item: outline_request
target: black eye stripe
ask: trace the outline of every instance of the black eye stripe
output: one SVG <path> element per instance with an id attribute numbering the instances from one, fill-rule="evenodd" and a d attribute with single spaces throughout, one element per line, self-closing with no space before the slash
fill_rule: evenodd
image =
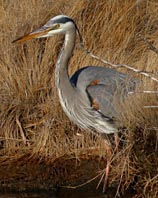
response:
<path id="1" fill-rule="evenodd" d="M 69 22 L 69 21 L 74 23 L 75 22 L 71 19 L 67 17 L 65 17 L 58 19 L 52 21 L 55 23 L 65 23 Z"/>
<path id="2" fill-rule="evenodd" d="M 68 22 L 72 22 L 75 26 L 77 30 L 78 30 L 77 26 L 74 21 L 74 20 L 68 17 L 60 17 L 62 18 L 55 19 L 53 18 L 48 21 L 43 27 L 47 28 L 46 29 L 53 26 L 55 24 L 64 24 Z"/>
<path id="3" fill-rule="evenodd" d="M 62 24 L 69 22 L 73 22 L 75 25 L 75 22 L 71 19 L 67 17 L 62 17 L 64 18 L 60 18 L 52 21 L 55 23 L 64 23 Z"/>

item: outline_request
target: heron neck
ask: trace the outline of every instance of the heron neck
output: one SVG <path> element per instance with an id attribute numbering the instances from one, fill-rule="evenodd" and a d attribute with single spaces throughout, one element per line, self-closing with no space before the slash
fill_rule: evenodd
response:
<path id="1" fill-rule="evenodd" d="M 69 78 L 68 69 L 68 64 L 70 59 L 72 55 L 73 50 L 75 45 L 76 35 L 76 31 L 74 27 L 74 29 L 70 31 L 65 34 L 65 41 L 60 53 L 60 55 L 59 55 L 56 67 L 55 78 L 56 76 L 56 86 L 57 86 L 60 99 L 62 98 L 60 97 L 65 97 L 68 99 L 69 95 L 70 96 L 72 100 L 72 95 L 75 91 L 75 89 L 72 85 Z"/>

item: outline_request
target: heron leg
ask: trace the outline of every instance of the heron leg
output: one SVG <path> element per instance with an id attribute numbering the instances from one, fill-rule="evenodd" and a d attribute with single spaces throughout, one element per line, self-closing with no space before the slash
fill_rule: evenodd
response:
<path id="1" fill-rule="evenodd" d="M 105 144 L 106 154 L 107 161 L 106 168 L 100 172 L 102 172 L 102 175 L 98 183 L 97 188 L 99 187 L 102 181 L 103 181 L 103 193 L 105 192 L 108 185 L 108 181 L 110 170 L 111 161 L 112 151 L 111 146 L 107 140 L 105 138 L 104 140 Z"/>
<path id="2" fill-rule="evenodd" d="M 103 174 L 97 186 L 98 188 L 100 184 L 103 180 L 104 177 L 103 189 L 103 193 L 105 192 L 108 185 L 108 181 L 110 170 L 111 163 L 112 153 L 112 148 L 110 143 L 105 138 L 104 140 L 105 144 L 106 154 L 107 162 L 106 167 L 103 171 Z M 114 134 L 114 137 L 115 147 L 113 151 L 113 153 L 117 151 L 118 151 L 119 141 L 119 139 L 118 134 Z"/>
<path id="3" fill-rule="evenodd" d="M 105 141 L 105 146 L 106 152 L 107 162 L 105 170 L 105 177 L 103 187 L 103 194 L 105 192 L 108 185 L 108 180 L 110 171 L 111 159 L 112 154 L 111 147 L 109 144 L 109 143 L 106 139 Z"/>

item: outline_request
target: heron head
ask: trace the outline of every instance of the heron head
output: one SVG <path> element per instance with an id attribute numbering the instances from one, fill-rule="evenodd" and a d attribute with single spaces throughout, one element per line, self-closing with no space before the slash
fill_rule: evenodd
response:
<path id="1" fill-rule="evenodd" d="M 50 19 L 45 25 L 38 29 L 37 29 L 34 31 L 17 39 L 12 42 L 21 42 L 32 39 L 33 38 L 49 37 L 54 35 L 57 34 L 64 34 L 68 31 L 71 31 L 73 29 L 78 29 L 74 21 L 69 17 L 65 15 L 59 15 L 55 17 Z"/>

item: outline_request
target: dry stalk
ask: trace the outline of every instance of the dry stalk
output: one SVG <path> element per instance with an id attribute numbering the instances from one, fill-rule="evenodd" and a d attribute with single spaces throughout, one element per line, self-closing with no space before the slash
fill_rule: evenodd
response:
<path id="1" fill-rule="evenodd" d="M 79 185 L 73 186 L 59 186 L 65 188 L 75 189 L 86 185 L 90 183 L 96 179 L 103 174 L 103 172 L 105 173 L 104 169 L 102 172 L 101 172 L 94 177 Z M 98 187 L 99 186 L 95 187 L 98 188 Z M 105 175 L 103 175 L 103 176 L 104 176 Z"/>
<path id="2" fill-rule="evenodd" d="M 152 45 L 153 44 L 146 39 L 148 38 L 142 37 L 141 38 L 148 47 L 148 48 L 154 52 L 158 55 L 158 49 Z M 141 35 L 140 34 L 140 36 L 141 36 Z"/>
<path id="3" fill-rule="evenodd" d="M 133 94 L 145 94 L 143 93 L 148 94 L 158 94 L 158 91 L 153 91 L 145 90 L 143 91 L 136 91 L 128 92 L 128 95 Z M 143 108 L 158 108 L 158 106 L 156 105 L 147 105 L 143 106 Z"/>
<path id="4" fill-rule="evenodd" d="M 27 137 L 26 139 L 25 132 L 23 130 L 22 126 L 18 118 L 16 116 L 16 122 L 19 128 L 22 139 L 25 145 L 28 144 L 26 145 L 30 144 L 27 142 Z"/>

